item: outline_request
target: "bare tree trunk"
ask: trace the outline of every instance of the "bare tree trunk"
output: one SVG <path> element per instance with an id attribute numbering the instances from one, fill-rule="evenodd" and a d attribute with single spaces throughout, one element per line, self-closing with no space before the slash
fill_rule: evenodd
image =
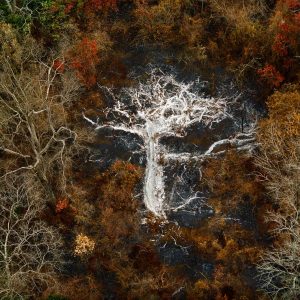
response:
<path id="1" fill-rule="evenodd" d="M 170 205 L 172 199 L 166 199 L 165 195 L 164 168 L 162 162 L 169 163 L 179 162 L 184 163 L 190 160 L 192 155 L 188 153 L 170 153 L 159 141 L 165 137 L 170 137 L 182 138 L 186 136 L 188 127 L 199 122 L 208 127 L 220 122 L 227 118 L 232 118 L 229 111 L 230 100 L 218 97 L 210 98 L 199 95 L 195 88 L 195 82 L 187 83 L 179 82 L 171 75 L 166 75 L 160 70 L 153 69 L 147 82 L 138 84 L 138 88 L 134 87 L 121 89 L 120 94 L 114 94 L 113 89 L 103 88 L 111 97 L 114 101 L 114 107 L 109 110 L 114 115 L 114 119 L 103 124 L 99 124 L 84 116 L 86 120 L 98 129 L 109 128 L 138 135 L 141 139 L 140 149 L 145 151 L 147 162 L 144 186 L 144 204 L 154 215 L 165 218 L 167 211 L 180 209 L 194 200 L 199 199 L 196 195 L 189 197 L 181 197 L 185 205 Z M 226 139 L 213 143 L 209 149 L 204 154 L 198 153 L 196 157 L 198 161 L 210 156 L 216 155 L 218 151 L 217 147 L 221 145 L 231 145 L 239 149 L 252 150 L 254 141 L 252 128 L 245 133 L 239 133 L 233 138 Z M 170 200 L 167 204 L 165 200 Z"/>

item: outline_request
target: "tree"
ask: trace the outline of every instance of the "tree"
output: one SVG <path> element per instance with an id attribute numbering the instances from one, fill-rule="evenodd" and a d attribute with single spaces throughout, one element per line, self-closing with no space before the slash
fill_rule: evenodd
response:
<path id="1" fill-rule="evenodd" d="M 84 37 L 72 50 L 69 54 L 70 60 L 70 66 L 76 73 L 76 75 L 80 81 L 88 87 L 95 85 L 96 81 L 96 67 L 100 60 L 99 57 L 99 48 L 95 39 L 91 39 Z"/>
<path id="2" fill-rule="evenodd" d="M 29 10 L 28 5 L 33 1 L 24 0 L 26 1 L 21 1 L 21 6 L 19 5 L 17 5 L 17 1 L 15 0 L 5 0 L 6 4 L 8 8 L 11 13 L 15 13 L 18 10 L 27 10 L 25 9 Z"/>
<path id="3" fill-rule="evenodd" d="M 3 13 L 1 14 L 0 19 L 4 19 L 7 22 L 24 31 L 29 31 L 32 24 L 33 20 L 37 20 L 41 21 L 44 16 L 45 18 L 44 9 L 51 1 L 47 0 L 23 0 L 19 1 L 15 0 L 4 0 L 2 4 L 0 4 L 0 9 Z"/>
<path id="4" fill-rule="evenodd" d="M 260 153 L 256 159 L 257 164 L 261 171 L 260 177 L 264 182 L 272 199 L 275 209 L 271 210 L 265 220 L 272 226 L 272 233 L 274 237 L 274 245 L 264 253 L 257 267 L 260 274 L 261 284 L 261 288 L 271 295 L 276 299 L 295 299 L 299 298 L 300 292 L 300 272 L 299 268 L 300 262 L 300 226 L 299 222 L 300 208 L 299 198 L 300 192 L 299 186 L 300 174 L 300 149 L 299 145 L 300 129 L 300 93 L 295 87 L 289 86 L 286 91 L 280 92 L 276 92 L 268 99 L 269 117 L 261 122 L 258 133 L 258 137 L 260 144 Z"/>
<path id="5" fill-rule="evenodd" d="M 166 148 L 159 143 L 163 137 L 184 137 L 189 126 L 200 123 L 208 127 L 229 117 L 228 99 L 220 98 L 205 98 L 198 94 L 194 83 L 185 83 L 176 81 L 173 76 L 164 74 L 160 71 L 155 70 L 150 73 L 149 80 L 145 83 L 139 82 L 137 87 L 124 88 L 118 95 L 108 88 L 103 88 L 114 103 L 113 108 L 107 110 L 107 114 L 114 118 L 102 124 L 89 118 L 84 115 L 84 118 L 99 130 L 105 128 L 121 131 L 136 135 L 144 142 L 140 144 L 141 151 L 146 151 L 147 165 L 145 173 L 144 196 L 144 203 L 149 210 L 156 215 L 165 217 L 165 210 L 178 209 L 180 207 L 169 207 L 166 203 L 163 162 L 186 161 L 193 159 L 193 155 L 189 153 L 168 153 Z M 217 148 L 221 146 L 234 146 L 240 149 L 251 149 L 254 139 L 251 131 L 237 134 L 235 137 L 218 141 L 212 144 L 205 153 L 195 155 L 194 159 L 200 161 L 209 156 L 225 153 Z M 185 205 L 198 197 L 194 195 L 185 201 Z"/>
<path id="6" fill-rule="evenodd" d="M 23 61 L 19 69 L 11 64 L 10 60 L 4 59 L 2 70 L 0 74 L 0 113 L 1 117 L 0 126 L 0 149 L 4 158 L 0 164 L 0 177 L 27 171 L 33 172 L 46 186 L 55 181 L 58 190 L 64 191 L 66 187 L 67 171 L 70 161 L 70 157 L 79 150 L 78 142 L 80 135 L 68 125 L 68 116 L 65 109 L 73 101 L 76 94 L 77 84 L 70 74 L 62 74 L 57 65 L 55 69 L 55 60 L 49 64 L 39 61 Z"/>
<path id="7" fill-rule="evenodd" d="M 285 58 L 289 56 L 292 57 L 299 52 L 299 41 L 298 43 L 299 35 L 299 23 L 297 23 L 297 13 L 300 7 L 299 1 L 295 0 L 281 0 L 277 1 L 275 10 L 273 15 L 270 20 L 270 28 L 271 32 L 274 36 L 272 48 L 274 56 Z"/>
<path id="8" fill-rule="evenodd" d="M 257 71 L 257 72 L 264 81 L 271 87 L 279 87 L 283 81 L 284 79 L 284 78 L 277 69 L 273 66 L 269 64 L 267 64 L 267 65 Z"/>
<path id="9" fill-rule="evenodd" d="M 49 286 L 53 286 L 56 281 L 56 272 L 62 263 L 61 239 L 57 231 L 40 220 L 39 217 L 44 207 L 43 194 L 43 189 L 29 176 L 12 176 L 0 180 L 0 299 L 22 299 L 35 296 Z"/>

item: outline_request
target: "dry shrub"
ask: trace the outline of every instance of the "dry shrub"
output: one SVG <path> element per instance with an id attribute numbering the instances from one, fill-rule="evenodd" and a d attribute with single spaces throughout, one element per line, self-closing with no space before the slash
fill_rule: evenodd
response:
<path id="1" fill-rule="evenodd" d="M 168 299 L 184 282 L 176 275 L 174 270 L 161 264 L 157 253 L 153 243 L 149 240 L 149 236 L 144 236 L 143 232 L 140 230 L 141 218 L 139 210 L 141 204 L 134 198 L 136 185 L 140 181 L 142 174 L 141 168 L 126 162 L 120 161 L 116 161 L 109 169 L 100 175 L 94 176 L 91 185 L 95 191 L 90 190 L 88 194 L 81 192 L 82 199 L 91 206 L 93 202 L 95 206 L 90 216 L 86 215 L 82 212 L 77 212 L 80 217 L 78 224 L 77 232 L 88 232 L 89 238 L 96 242 L 93 252 L 88 256 L 88 269 L 92 272 L 96 272 L 101 268 L 109 272 L 114 274 L 115 278 L 116 291 L 120 299 L 143 299 L 151 295 Z M 85 206 L 76 205 L 78 209 L 84 209 Z M 93 201 L 89 201 L 91 196 L 95 197 Z"/>
<path id="2" fill-rule="evenodd" d="M 139 233 L 140 218 L 138 210 L 139 204 L 134 198 L 134 192 L 136 185 L 140 179 L 142 174 L 141 169 L 131 164 L 120 161 L 116 161 L 106 172 L 93 178 L 92 182 L 89 182 L 91 189 L 88 194 L 82 190 L 81 195 L 76 202 L 78 227 L 77 231 L 82 233 L 82 229 L 89 233 L 89 238 L 97 242 L 97 248 L 94 243 L 92 249 L 87 250 L 94 250 L 93 258 L 93 262 L 90 267 L 94 270 L 100 267 L 103 267 L 110 271 L 115 273 L 119 283 L 122 287 L 127 288 L 135 272 L 129 257 L 133 240 L 139 241 L 138 233 Z M 97 202 L 88 200 L 91 196 L 96 197 Z M 80 197 L 84 203 L 80 204 Z"/>
<path id="3" fill-rule="evenodd" d="M 141 169 L 135 165 L 118 160 L 111 166 L 109 170 L 104 173 L 101 178 L 101 184 L 99 188 L 101 197 L 100 206 L 101 208 L 110 207 L 115 210 L 119 210 L 133 212 L 137 210 L 137 204 L 136 200 L 133 200 L 135 186 L 139 181 L 141 179 L 142 173 Z"/>
<path id="4" fill-rule="evenodd" d="M 236 206 L 249 201 L 253 204 L 257 202 L 261 195 L 261 190 L 262 186 L 255 180 L 254 172 L 255 168 L 252 158 L 247 156 L 243 156 L 234 151 L 232 151 L 227 153 L 223 160 L 214 159 L 209 161 L 204 170 L 204 179 L 208 187 L 211 191 L 213 195 L 210 200 L 217 204 L 217 209 L 223 213 L 227 211 L 231 211 L 238 207 Z"/>
<path id="5" fill-rule="evenodd" d="M 65 297 L 69 300 L 98 300 L 102 299 L 102 287 L 96 279 L 91 275 L 87 275 L 85 276 L 76 276 L 69 278 L 61 278 L 60 282 L 55 289 L 49 289 L 44 292 L 42 299 L 46 299 L 50 296 L 54 297 L 56 296 L 61 297 Z"/>
<path id="6" fill-rule="evenodd" d="M 253 233 L 249 230 L 244 229 L 241 225 L 235 223 L 231 223 L 224 218 L 214 217 L 201 225 L 200 227 L 191 229 L 185 228 L 180 229 L 180 233 L 181 239 L 185 241 L 186 244 L 192 244 L 196 248 L 203 258 L 221 262 L 226 268 L 227 272 L 238 275 L 245 267 L 254 264 L 258 259 L 258 255 L 260 254 L 261 248 Z"/>
<path id="7" fill-rule="evenodd" d="M 199 15 L 191 15 L 189 10 L 193 7 L 192 1 L 184 0 L 178 0 L 174 1 L 168 0 L 162 0 L 152 6 L 149 1 L 139 1 L 137 0 L 134 12 L 135 20 L 136 20 L 134 25 L 138 31 L 137 40 L 145 43 L 149 42 L 156 43 L 163 46 L 168 46 L 175 45 L 180 48 L 179 55 L 179 59 L 187 63 L 196 62 L 194 61 L 201 62 L 207 60 L 206 49 L 201 42 L 205 40 L 204 29 L 204 22 Z"/>
<path id="8" fill-rule="evenodd" d="M 247 245 L 240 246 L 239 241 L 243 239 L 238 237 L 233 238 L 227 237 L 225 247 L 220 250 L 217 254 L 217 260 L 222 262 L 225 266 L 227 264 L 229 265 L 227 269 L 231 270 L 231 273 L 237 276 L 243 267 L 247 265 L 252 265 L 257 262 L 261 253 L 261 249 L 255 245 L 255 246 L 250 245 L 249 240 Z M 246 241 L 246 237 L 244 237 L 243 240 Z M 251 243 L 251 239 L 250 240 Z"/>
<path id="9" fill-rule="evenodd" d="M 127 20 L 120 20 L 118 19 L 112 24 L 111 29 L 111 33 L 112 35 L 117 37 L 118 40 L 120 40 L 125 37 L 127 37 L 130 32 L 130 28 L 131 24 L 127 24 L 129 23 L 125 21 Z"/>
<path id="10" fill-rule="evenodd" d="M 281 142 L 282 146 L 287 143 L 287 151 L 291 150 L 292 143 L 293 145 L 295 140 L 300 136 L 300 95 L 299 91 L 295 90 L 294 91 L 292 86 L 287 92 L 280 92 L 278 91 L 268 98 L 267 104 L 269 112 L 267 119 L 261 121 L 260 126 L 259 137 L 263 143 L 263 147 L 269 147 L 270 151 L 274 146 L 273 139 L 277 137 L 276 141 Z M 284 153 L 277 152 L 280 156 Z"/>
<path id="11" fill-rule="evenodd" d="M 264 1 L 256 0 L 245 1 L 233 0 L 223 0 L 219 1 L 215 0 L 210 0 L 210 6 L 213 12 L 217 13 L 225 18 L 227 22 L 230 26 L 235 27 L 242 32 L 243 30 L 245 34 L 252 32 L 253 22 L 251 22 L 251 18 L 258 15 L 263 16 L 267 13 L 267 9 L 266 5 Z"/>
<path id="12" fill-rule="evenodd" d="M 134 14 L 136 21 L 135 25 L 138 29 L 138 39 L 144 42 L 149 42 L 154 41 L 163 44 L 168 44 L 173 41 L 177 38 L 174 32 L 178 26 L 181 17 L 183 5 L 181 0 L 165 0 L 159 1 L 158 5 L 151 5 L 146 1 L 142 1 L 138 0 L 136 3 L 136 9 L 134 10 Z"/>
<path id="13" fill-rule="evenodd" d="M 137 273 L 134 278 L 130 284 L 131 288 L 129 295 L 134 299 L 149 299 L 149 297 L 156 299 L 170 299 L 172 294 L 180 288 L 184 286 L 184 280 L 183 280 L 176 276 L 174 276 L 174 271 L 171 267 L 163 266 L 156 272 L 151 273 L 146 272 L 141 276 Z"/>
<path id="14" fill-rule="evenodd" d="M 263 189 L 260 183 L 256 182 L 254 174 L 255 166 L 253 162 L 253 158 L 239 154 L 234 151 L 226 154 L 223 159 L 214 159 L 208 162 L 203 173 L 206 184 L 213 194 L 207 203 L 215 209 L 215 215 L 202 223 L 200 227 L 191 229 L 187 228 L 180 228 L 181 236 L 185 243 L 192 245 L 197 249 L 203 258 L 217 263 L 213 278 L 198 281 L 188 289 L 188 299 L 254 299 L 258 294 L 244 281 L 243 276 L 244 271 L 256 264 L 262 252 L 263 248 L 252 229 L 247 229 L 231 216 L 236 211 L 244 204 L 249 203 L 257 205 L 260 207 L 265 203 L 261 202 Z"/>
<path id="15" fill-rule="evenodd" d="M 188 293 L 187 298 L 188 300 L 199 299 L 207 300 L 210 299 L 214 299 L 214 297 L 216 294 L 216 292 L 211 283 L 208 279 L 203 279 L 196 281 L 196 283 L 188 289 Z"/>
<path id="16" fill-rule="evenodd" d="M 88 225 L 92 223 L 93 221 L 93 216 L 95 216 L 95 206 L 91 203 L 88 200 L 89 192 L 85 189 L 84 189 L 78 184 L 74 185 L 74 183 L 70 189 L 71 201 L 71 203 L 72 207 L 75 213 L 75 219 L 77 224 L 80 225 Z"/>
<path id="17" fill-rule="evenodd" d="M 220 264 L 216 265 L 212 280 L 204 279 L 198 280 L 194 285 L 190 286 L 187 291 L 187 299 L 191 300 L 198 299 L 205 300 L 209 300 L 214 299 L 219 300 L 238 299 L 243 300 L 258 299 L 265 300 L 269 299 L 262 294 L 254 292 L 256 291 L 251 287 L 247 286 L 241 276 L 237 276 L 230 273 Z"/>
<path id="18" fill-rule="evenodd" d="M 186 14 L 185 13 L 180 24 L 180 28 L 179 32 L 181 36 L 183 48 L 180 54 L 179 52 L 180 59 L 186 62 L 205 62 L 207 59 L 206 47 L 202 46 L 205 40 L 206 33 L 204 28 L 205 24 L 204 20 L 197 15 L 193 17 Z"/>
<path id="19" fill-rule="evenodd" d="M 247 1 L 225 0 L 220 1 L 212 0 L 210 2 L 210 6 L 215 15 L 216 18 L 222 18 L 224 27 L 220 28 L 218 40 L 220 49 L 223 57 L 225 52 L 229 54 L 230 62 L 234 64 L 236 60 L 243 63 L 247 63 L 254 57 L 260 57 L 270 45 L 270 41 L 262 23 L 261 24 L 261 19 L 266 17 L 267 8 L 263 1 Z"/>
<path id="20" fill-rule="evenodd" d="M 284 214 L 288 214 L 290 210 L 294 211 L 293 207 L 296 203 L 295 195 L 297 194 L 297 185 L 295 181 L 297 177 L 297 166 L 299 163 L 299 156 L 300 114 L 300 93 L 294 87 L 290 87 L 286 92 L 276 92 L 268 99 L 267 103 L 269 111 L 269 117 L 260 122 L 260 128 L 258 134 L 258 138 L 261 143 L 261 152 L 257 159 L 257 165 L 262 170 L 261 175 L 261 179 L 266 180 L 265 184 L 272 194 L 273 200 L 280 204 Z"/>
<path id="21" fill-rule="evenodd" d="M 10 57 L 10 58 L 14 63 L 15 64 L 19 64 L 21 63 L 22 55 L 22 48 L 17 38 L 17 34 L 13 28 L 12 27 L 12 26 L 6 23 L 0 23 L 0 58 L 6 57 Z"/>
<path id="22" fill-rule="evenodd" d="M 88 14 L 93 14 L 100 11 L 115 10 L 117 9 L 117 0 L 87 0 L 84 6 L 84 10 L 85 14 L 90 15 Z"/>

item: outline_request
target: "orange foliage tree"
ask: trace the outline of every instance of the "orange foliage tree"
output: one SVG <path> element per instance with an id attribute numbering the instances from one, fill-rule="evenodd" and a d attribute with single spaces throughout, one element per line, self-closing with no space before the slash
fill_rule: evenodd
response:
<path id="1" fill-rule="evenodd" d="M 69 203 L 68 204 L 68 199 L 64 197 L 62 197 L 58 199 L 55 207 L 55 212 L 58 213 L 62 212 L 63 210 L 67 208 Z"/>
<path id="2" fill-rule="evenodd" d="M 275 13 L 271 21 L 271 27 L 275 31 L 275 35 L 273 44 L 272 49 L 275 54 L 283 57 L 288 56 L 290 51 L 294 52 L 298 46 L 297 45 L 299 42 L 299 32 L 300 28 L 298 20 L 298 14 L 297 12 L 300 7 L 299 1 L 295 0 L 282 0 L 278 1 L 275 9 Z"/>
<path id="3" fill-rule="evenodd" d="M 74 48 L 68 53 L 69 63 L 70 68 L 74 70 L 78 78 L 85 86 L 90 87 L 96 84 L 97 78 L 97 73 L 96 75 L 97 70 L 96 68 L 100 60 L 99 55 L 99 48 L 96 40 L 84 37 L 80 42 L 76 44 Z"/>
<path id="4" fill-rule="evenodd" d="M 264 81 L 271 87 L 279 87 L 282 82 L 283 82 L 284 78 L 280 73 L 273 65 L 267 64 L 266 66 L 258 70 L 257 72 Z"/>

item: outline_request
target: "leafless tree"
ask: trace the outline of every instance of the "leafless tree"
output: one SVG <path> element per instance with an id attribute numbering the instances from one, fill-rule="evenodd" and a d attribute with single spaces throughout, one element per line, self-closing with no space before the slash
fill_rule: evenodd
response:
<path id="1" fill-rule="evenodd" d="M 165 210 L 178 209 L 178 207 L 171 208 L 166 202 L 164 176 L 164 169 L 161 160 L 185 162 L 193 158 L 190 153 L 171 153 L 162 145 L 161 140 L 166 137 L 174 137 L 181 138 L 186 136 L 188 127 L 201 123 L 208 127 L 220 122 L 226 118 L 231 118 L 229 106 L 231 100 L 224 98 L 215 98 L 205 97 L 196 91 L 197 82 L 186 83 L 177 81 L 172 75 L 166 75 L 160 70 L 153 69 L 149 74 L 149 78 L 145 83 L 139 82 L 137 86 L 122 89 L 119 95 L 111 89 L 103 87 L 112 99 L 114 104 L 113 108 L 107 110 L 107 115 L 112 116 L 112 120 L 102 123 L 98 120 L 94 121 L 86 116 L 83 117 L 98 130 L 108 128 L 137 135 L 143 142 L 139 147 L 146 152 L 147 164 L 145 172 L 144 201 L 147 208 L 157 216 L 165 217 Z M 238 134 L 233 137 L 220 140 L 212 144 L 206 152 L 195 156 L 198 161 L 220 153 L 220 146 L 231 146 L 241 150 L 248 150 L 253 148 L 254 136 L 254 127 L 247 132 Z M 185 205 L 199 197 L 192 197 L 184 200 Z"/>
<path id="2" fill-rule="evenodd" d="M 262 171 L 260 175 L 269 191 L 270 195 L 278 209 L 269 212 L 266 221 L 272 223 L 274 228 L 273 233 L 275 241 L 274 247 L 265 251 L 261 260 L 257 266 L 261 283 L 261 288 L 269 294 L 275 299 L 299 299 L 300 291 L 300 189 L 300 139 L 295 137 L 291 140 L 284 139 L 280 133 L 276 130 L 276 126 L 269 124 L 267 131 L 263 138 L 259 137 L 261 141 L 261 151 L 256 160 L 257 164 Z"/>
<path id="3" fill-rule="evenodd" d="M 62 258 L 61 248 L 62 244 L 59 234 L 55 229 L 48 226 L 43 222 L 39 218 L 44 206 L 43 196 L 43 191 L 36 182 L 27 176 L 11 176 L 1 180 L 0 185 L 0 299 L 23 299 L 36 295 L 45 288 L 55 284 L 56 278 L 55 272 L 61 266 Z"/>
<path id="4" fill-rule="evenodd" d="M 63 61 L 54 60 L 47 64 L 42 62 L 28 61 L 17 68 L 4 58 L 3 70 L 0 74 L 0 152 L 6 158 L 0 162 L 0 177 L 27 171 L 34 173 L 45 185 L 50 185 L 51 178 L 55 178 L 61 190 L 65 190 L 66 184 L 66 171 L 70 162 L 70 158 L 78 149 L 79 134 L 68 123 L 68 116 L 66 109 L 75 98 L 78 85 L 69 73 L 62 74 Z"/>
<path id="5" fill-rule="evenodd" d="M 295 299 L 299 299 L 300 291 L 300 230 L 299 217 L 300 209 L 295 209 L 295 213 L 287 217 L 278 213 L 269 214 L 269 219 L 276 223 L 276 229 L 274 233 L 277 237 L 282 239 L 279 247 L 275 247 L 266 251 L 257 267 L 260 275 L 261 288 L 271 295 L 273 299 L 284 299 L 288 300 Z"/>

